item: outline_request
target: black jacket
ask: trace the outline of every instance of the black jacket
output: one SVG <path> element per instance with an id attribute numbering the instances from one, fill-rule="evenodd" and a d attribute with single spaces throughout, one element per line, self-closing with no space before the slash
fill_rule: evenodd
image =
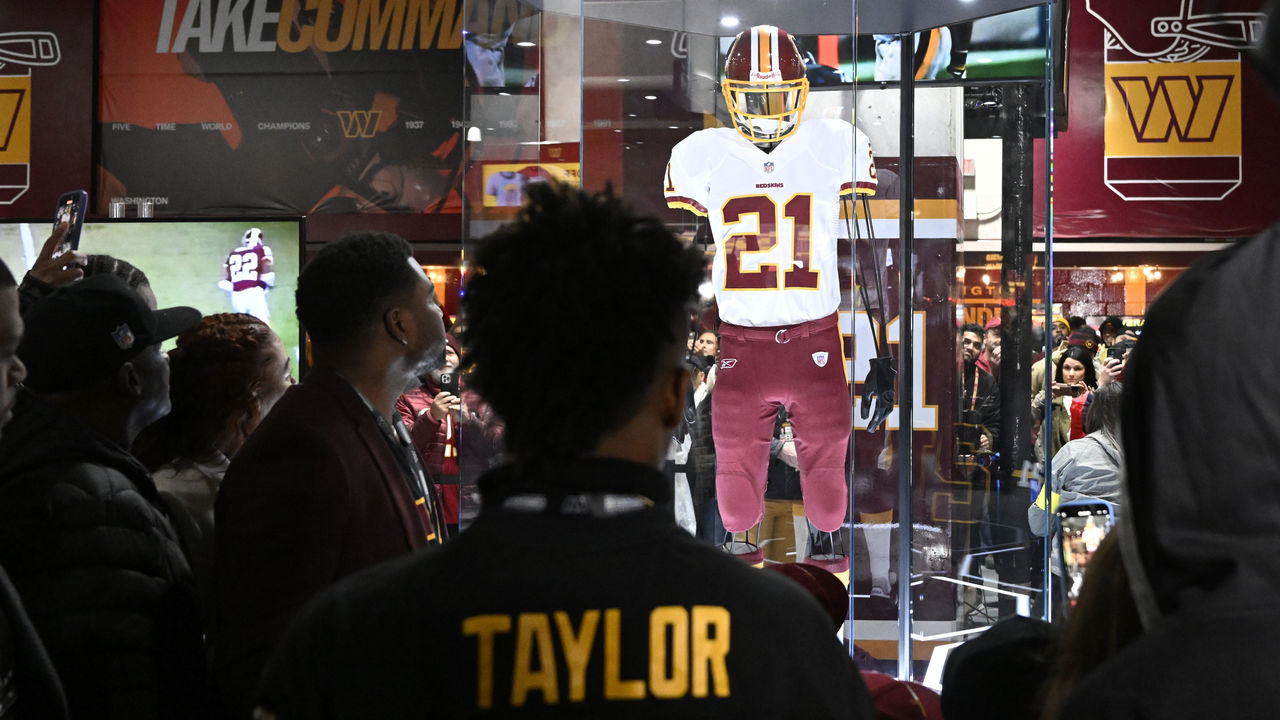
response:
<path id="1" fill-rule="evenodd" d="M 68 716 L 67 704 L 61 682 L 19 598 L 6 573 L 0 567 L 0 717 L 17 719 L 38 718 L 44 720 L 65 720 Z"/>
<path id="2" fill-rule="evenodd" d="M 0 563 L 6 568 L 62 679 L 74 718 L 182 718 L 203 716 L 208 700 L 198 612 L 191 574 L 161 500 L 145 468 L 126 451 L 100 435 L 21 392 L 14 416 L 0 439 Z"/>
<path id="3" fill-rule="evenodd" d="M 835 637 L 826 613 L 797 583 L 751 567 L 690 536 L 672 522 L 669 485 L 657 470 L 619 461 L 593 460 L 556 468 L 546 475 L 501 467 L 480 478 L 485 507 L 474 524 L 443 548 L 382 566 L 344 581 L 312 603 L 287 636 L 265 674 L 263 704 L 281 718 L 402 718 L 471 716 L 701 718 L 724 717 L 871 718 L 875 715 L 857 669 Z M 650 498 L 652 507 L 610 515 L 527 509 L 540 498 L 549 508 L 576 507 L 580 497 L 554 490 L 550 478 L 571 492 L 609 492 Z"/>
<path id="4" fill-rule="evenodd" d="M 1149 309 L 1141 338 L 1125 367 L 1123 431 L 1126 470 L 1124 514 L 1117 525 L 1124 564 L 1146 632 L 1081 681 L 1061 718 L 1136 718 L 1274 717 L 1280 707 L 1280 685 L 1271 679 L 1280 638 L 1280 380 L 1274 359 L 1280 346 L 1280 328 L 1268 311 L 1280 302 L 1280 233 L 1274 228 L 1255 239 L 1215 253 L 1181 275 Z"/>
<path id="5" fill-rule="evenodd" d="M 959 416 L 960 426 L 958 430 L 959 452 L 965 454 L 977 453 L 980 434 L 991 435 L 991 447 L 993 451 L 999 447 L 1000 423 L 1000 396 L 998 383 L 992 375 L 978 367 L 976 363 L 964 362 L 961 378 Z"/>
<path id="6" fill-rule="evenodd" d="M 694 404 L 690 401 L 686 409 L 685 416 L 692 439 L 689 457 L 691 492 L 695 502 L 703 502 L 715 497 L 716 456 L 712 428 L 711 403 L 711 395 L 707 394 L 699 404 Z"/>

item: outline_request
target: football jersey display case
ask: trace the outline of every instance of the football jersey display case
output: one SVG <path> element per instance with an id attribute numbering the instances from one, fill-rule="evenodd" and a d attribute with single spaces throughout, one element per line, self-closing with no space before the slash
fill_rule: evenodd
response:
<path id="1" fill-rule="evenodd" d="M 1032 267 L 1051 267 L 1052 220 L 1042 254 L 1032 253 L 1032 197 L 1050 198 L 1049 178 L 1035 174 L 1032 158 L 1054 117 L 1055 38 L 1066 17 L 1055 5 L 1013 0 L 917 3 L 877 0 L 782 3 L 760 0 L 466 0 L 464 44 L 468 57 L 464 247 L 514 215 L 529 184 L 554 180 L 613 190 L 706 252 L 709 275 L 701 308 L 690 319 L 691 411 L 672 439 L 668 465 L 682 527 L 756 565 L 804 562 L 835 575 L 847 589 L 849 613 L 842 635 L 865 668 L 923 680 L 934 656 L 1011 614 L 1050 616 L 1045 540 L 1033 534 L 1027 517 L 1044 470 L 1034 430 L 1053 417 L 1033 415 L 1031 370 L 1053 298 L 1034 294 Z M 963 296 L 966 203 L 980 188 L 988 194 L 993 177 L 1002 212 L 982 227 L 1001 239 L 1001 262 L 984 305 Z"/>

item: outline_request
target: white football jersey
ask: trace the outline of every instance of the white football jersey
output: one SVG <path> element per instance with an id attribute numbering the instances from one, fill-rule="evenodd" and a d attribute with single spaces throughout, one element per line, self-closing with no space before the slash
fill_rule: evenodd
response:
<path id="1" fill-rule="evenodd" d="M 767 154 L 729 127 L 699 130 L 674 146 L 666 172 L 664 191 L 668 205 L 708 217 L 716 247 L 712 276 L 721 320 L 744 326 L 791 325 L 828 316 L 837 310 L 841 298 L 837 266 L 837 239 L 848 235 L 839 217 L 841 197 L 856 193 L 873 194 L 876 186 L 874 160 L 867 136 L 844 120 L 819 118 L 802 120 L 794 133 Z"/>

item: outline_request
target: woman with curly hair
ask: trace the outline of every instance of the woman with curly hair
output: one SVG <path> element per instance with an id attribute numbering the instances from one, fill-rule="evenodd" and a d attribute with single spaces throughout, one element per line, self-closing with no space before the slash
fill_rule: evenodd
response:
<path id="1" fill-rule="evenodd" d="M 135 453 L 152 471 L 157 486 L 170 507 L 172 518 L 181 536 L 201 594 L 202 608 L 211 607 L 214 545 L 214 499 L 232 456 L 293 381 L 290 359 L 278 335 L 266 323 L 250 315 L 225 313 L 205 316 L 198 327 L 178 337 L 176 349 L 169 351 L 171 413 L 143 431 L 135 444 Z"/>

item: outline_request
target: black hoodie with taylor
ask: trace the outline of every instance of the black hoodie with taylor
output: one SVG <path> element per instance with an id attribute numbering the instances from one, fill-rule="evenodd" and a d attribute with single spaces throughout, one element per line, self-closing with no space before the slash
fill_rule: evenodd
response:
<path id="1" fill-rule="evenodd" d="M 1280 360 L 1280 323 L 1274 311 L 1280 301 L 1280 230 L 1274 227 L 1258 237 L 1203 260 L 1180 277 L 1149 310 L 1143 334 L 1125 370 L 1124 440 L 1127 470 L 1125 516 L 1118 526 L 1125 566 L 1146 632 L 1082 680 L 1060 718 L 1273 717 L 1280 713 L 1280 684 L 1272 679 L 1280 650 Z"/>

